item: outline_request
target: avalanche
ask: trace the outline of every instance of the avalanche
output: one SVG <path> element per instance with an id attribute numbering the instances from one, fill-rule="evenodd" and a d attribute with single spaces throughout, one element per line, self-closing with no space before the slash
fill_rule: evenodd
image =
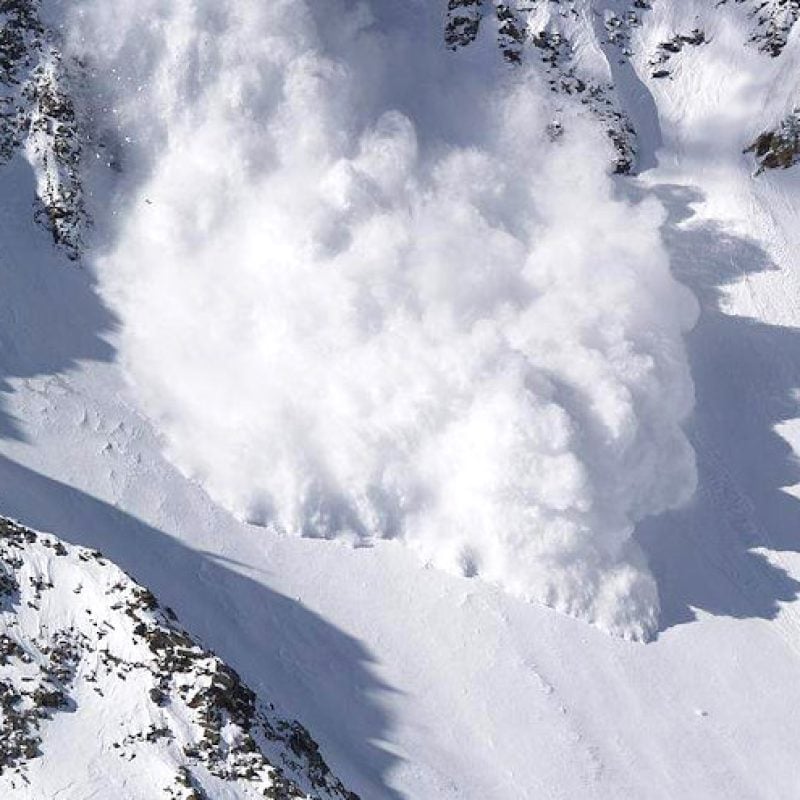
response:
<path id="1" fill-rule="evenodd" d="M 693 455 L 681 427 L 693 400 L 682 336 L 693 325 L 697 308 L 688 291 L 672 279 L 658 229 L 664 219 L 655 199 L 637 204 L 619 197 L 605 172 L 614 158 L 610 141 L 578 112 L 557 107 L 540 75 L 527 68 L 512 73 L 493 46 L 452 52 L 442 46 L 441 20 L 434 4 L 348 3 L 152 3 L 145 13 L 126 4 L 84 2 L 67 19 L 71 50 L 90 70 L 87 114 L 112 131 L 108 143 L 121 167 L 113 223 L 96 207 L 99 290 L 121 318 L 120 353 L 142 405 L 164 433 L 168 455 L 188 475 L 201 481 L 213 498 L 247 521 L 302 535 L 364 543 L 397 538 L 413 547 L 425 562 L 490 581 L 524 598 L 538 600 L 628 637 L 646 637 L 657 627 L 657 589 L 631 536 L 638 521 L 686 502 L 696 486 Z M 555 115 L 565 133 L 552 135 Z"/>

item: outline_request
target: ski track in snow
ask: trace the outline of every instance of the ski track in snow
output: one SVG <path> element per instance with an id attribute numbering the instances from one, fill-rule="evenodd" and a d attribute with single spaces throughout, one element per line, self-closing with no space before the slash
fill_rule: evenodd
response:
<path id="1" fill-rule="evenodd" d="M 794 800 L 799 783 L 800 627 L 798 620 L 800 502 L 782 488 L 800 483 L 800 416 L 793 393 L 800 384 L 800 292 L 797 171 L 754 178 L 735 134 L 760 122 L 746 111 L 724 68 L 699 75 L 703 57 L 730 58 L 726 43 L 737 31 L 720 29 L 707 51 L 682 53 L 670 86 L 645 81 L 659 115 L 664 147 L 635 190 L 657 195 L 669 211 L 664 233 L 675 274 L 696 293 L 704 311 L 688 343 L 698 403 L 689 431 L 700 462 L 700 489 L 691 506 L 641 525 L 638 534 L 657 579 L 662 600 L 662 631 L 647 647 L 624 642 L 547 609 L 515 600 L 488 585 L 426 569 L 392 541 L 370 549 L 297 539 L 244 525 L 220 509 L 162 458 L 159 437 L 139 412 L 113 358 L 114 318 L 99 305 L 81 272 L 65 269 L 34 227 L 24 228 L 34 180 L 21 162 L 6 169 L 16 199 L 0 211 L 3 332 L 4 396 L 0 469 L 2 512 L 79 544 L 99 548 L 177 610 L 189 629 L 311 729 L 338 775 L 366 799 L 455 798 L 670 798 Z M 640 36 L 652 43 L 687 25 L 658 6 Z M 737 122 L 709 155 L 703 125 L 729 106 Z M 768 63 L 740 47 L 740 68 L 754 70 Z M 688 4 L 713 27 L 704 5 Z"/>

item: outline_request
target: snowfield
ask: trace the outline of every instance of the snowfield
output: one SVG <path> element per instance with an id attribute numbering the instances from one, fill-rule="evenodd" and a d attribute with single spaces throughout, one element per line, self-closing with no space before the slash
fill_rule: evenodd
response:
<path id="1" fill-rule="evenodd" d="M 94 219 L 81 269 L 53 244 L 30 210 L 58 175 L 46 158 L 48 126 L 2 168 L 0 279 L 0 513 L 103 554 L 147 587 L 258 693 L 309 729 L 336 777 L 365 800 L 515 798 L 796 798 L 800 784 L 800 624 L 796 602 L 800 585 L 800 347 L 800 167 L 759 171 L 758 155 L 743 151 L 800 107 L 800 35 L 793 4 L 662 2 L 648 9 L 620 0 L 512 7 L 525 44 L 501 20 L 500 41 L 522 60 L 498 55 L 491 13 L 454 53 L 443 46 L 444 2 L 142 2 L 53 2 L 40 9 L 68 59 L 81 56 L 73 81 L 75 107 L 92 121 L 84 173 L 87 214 Z M 106 794 L 109 765 L 77 781 L 56 724 L 42 727 L 42 796 L 75 799 Z M 114 786 L 114 796 L 140 800 L 143 789 L 134 779 Z M 75 734 L 90 747 L 95 735 L 88 723 Z M 3 796 L 33 797 L 9 786 Z"/>

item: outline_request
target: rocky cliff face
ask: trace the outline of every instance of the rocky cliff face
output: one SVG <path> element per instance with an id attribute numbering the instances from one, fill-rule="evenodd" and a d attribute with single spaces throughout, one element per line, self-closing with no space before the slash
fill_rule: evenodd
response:
<path id="1" fill-rule="evenodd" d="M 577 55 L 575 37 L 576 25 L 586 11 L 577 0 L 535 3 L 517 2 L 492 4 L 481 0 L 449 0 L 445 22 L 445 43 L 452 49 L 468 46 L 477 40 L 482 27 L 493 27 L 495 38 L 505 60 L 513 67 L 531 63 L 542 72 L 553 93 L 563 96 L 566 101 L 580 103 L 603 124 L 618 154 L 614 166 L 616 172 L 625 174 L 633 170 L 636 156 L 635 131 L 616 94 L 612 77 L 584 67 Z M 639 23 L 639 8 L 632 8 L 630 12 L 622 17 L 614 15 L 604 20 L 605 45 L 613 51 L 613 57 L 627 58 L 628 30 Z"/>
<path id="2" fill-rule="evenodd" d="M 632 33 L 646 24 L 654 6 L 649 0 L 619 0 L 601 5 L 585 0 L 512 0 L 508 3 L 485 0 L 448 0 L 444 26 L 444 42 L 452 50 L 472 45 L 488 27 L 506 61 L 514 67 L 527 63 L 542 71 L 552 91 L 568 102 L 578 103 L 602 125 L 617 151 L 614 171 L 625 175 L 638 170 L 639 138 L 630 103 L 620 84 L 632 76 L 637 83 L 645 74 L 640 65 L 644 62 L 652 79 L 669 79 L 682 51 L 708 44 L 707 34 L 702 28 L 689 24 L 685 30 L 674 30 L 648 53 L 637 53 Z M 714 6 L 713 14 L 745 14 L 750 32 L 748 43 L 773 59 L 781 57 L 800 14 L 800 0 L 722 0 Z M 750 148 L 759 158 L 760 170 L 794 165 L 799 158 L 796 132 L 797 118 L 796 111 L 766 133 Z M 586 41 L 587 20 L 594 33 L 593 41 Z"/>
<path id="3" fill-rule="evenodd" d="M 0 793 L 3 797 L 38 798 L 53 796 L 88 797 L 99 787 L 102 795 L 134 798 L 165 797 L 187 800 L 222 797 L 245 798 L 357 800 L 328 769 L 314 739 L 300 723 L 280 718 L 269 703 L 255 695 L 226 664 L 191 638 L 178 624 L 173 613 L 99 553 L 67 545 L 52 536 L 38 533 L 0 518 Z"/>
<path id="4" fill-rule="evenodd" d="M 773 57 L 780 56 L 785 48 L 792 30 L 800 18 L 800 2 L 796 0 L 734 0 L 746 9 L 751 21 L 751 31 L 750 42 L 766 53 Z M 722 6 L 731 0 L 722 0 L 718 5 Z"/>
<path id="5" fill-rule="evenodd" d="M 56 35 L 42 24 L 38 0 L 0 0 L 0 166 L 19 153 L 24 154 L 36 173 L 38 202 L 33 214 L 50 232 L 55 243 L 74 261 L 80 254 L 87 217 L 84 202 L 81 179 L 82 140 L 73 102 L 67 89 L 67 70 L 63 62 Z M 76 71 L 80 65 L 69 65 Z"/>

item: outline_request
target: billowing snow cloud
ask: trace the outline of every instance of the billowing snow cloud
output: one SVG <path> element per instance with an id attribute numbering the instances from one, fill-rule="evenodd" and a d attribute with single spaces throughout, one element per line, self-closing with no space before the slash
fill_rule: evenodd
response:
<path id="1" fill-rule="evenodd" d="M 123 171 L 113 235 L 97 260 L 102 292 L 122 318 L 121 354 L 144 407 L 161 428 L 170 457 L 222 504 L 249 521 L 308 536 L 363 542 L 398 537 L 434 565 L 478 576 L 627 636 L 645 636 L 657 618 L 657 589 L 630 537 L 638 520 L 686 501 L 695 486 L 694 457 L 681 430 L 693 393 L 681 335 L 695 322 L 695 301 L 670 275 L 659 232 L 663 212 L 655 202 L 633 204 L 617 198 L 605 168 L 612 158 L 602 132 L 566 112 L 565 134 L 547 136 L 552 100 L 534 76 L 507 71 L 489 45 L 453 55 L 441 43 L 441 7 L 432 1 L 143 0 L 137 5 L 106 0 L 83 0 L 69 22 L 74 45 L 95 69 L 93 97 L 110 152 L 116 147 Z"/>

